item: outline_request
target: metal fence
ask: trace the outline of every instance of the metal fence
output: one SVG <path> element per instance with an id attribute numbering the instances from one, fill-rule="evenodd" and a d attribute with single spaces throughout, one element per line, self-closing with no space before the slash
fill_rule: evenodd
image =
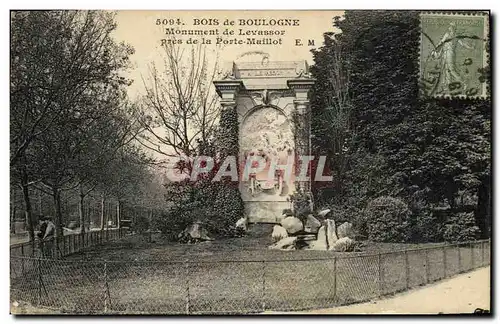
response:
<path id="1" fill-rule="evenodd" d="M 283 311 L 330 307 L 365 301 L 424 285 L 490 264 L 490 241 L 486 240 L 426 248 L 371 254 L 358 254 L 338 253 L 329 258 L 306 260 L 246 261 L 199 261 L 101 262 L 54 260 L 11 256 L 11 299 L 54 309 L 58 312 L 88 314 L 228 314 L 263 312 L 268 310 Z"/>
<path id="2" fill-rule="evenodd" d="M 10 256 L 33 257 L 42 257 L 42 248 L 47 256 L 49 255 L 54 258 L 60 258 L 106 242 L 122 238 L 127 234 L 128 229 L 126 228 L 115 229 L 111 229 L 95 231 L 89 231 L 82 235 L 81 233 L 67 234 L 62 237 L 56 238 L 49 242 L 41 242 L 39 239 L 34 242 L 27 242 L 10 245 Z"/>

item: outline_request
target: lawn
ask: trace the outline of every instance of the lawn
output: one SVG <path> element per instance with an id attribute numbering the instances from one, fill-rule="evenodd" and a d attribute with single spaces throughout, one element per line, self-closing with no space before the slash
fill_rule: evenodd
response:
<path id="1" fill-rule="evenodd" d="M 398 250 L 422 247 L 417 245 L 365 243 L 362 253 L 337 253 L 326 251 L 279 251 L 266 249 L 271 243 L 272 225 L 260 225 L 252 228 L 246 237 L 194 244 L 180 244 L 163 241 L 159 235 L 154 236 L 152 242 L 141 236 L 131 237 L 69 256 L 64 260 L 43 263 L 41 276 L 45 289 L 39 284 L 40 272 L 27 270 L 27 275 L 12 282 L 13 298 L 60 309 L 67 312 L 90 313 L 159 313 L 168 314 L 189 312 L 194 313 L 237 313 L 260 312 L 264 310 L 296 310 L 334 306 L 369 300 L 384 294 L 389 294 L 440 279 L 460 272 L 479 266 L 482 257 L 480 249 L 467 246 L 443 249 L 443 244 L 426 244 L 425 247 L 433 247 L 426 254 L 422 250 L 403 253 L 392 253 Z M 24 264 L 25 269 L 36 269 L 36 265 Z M 443 262 L 446 258 L 446 270 Z"/>

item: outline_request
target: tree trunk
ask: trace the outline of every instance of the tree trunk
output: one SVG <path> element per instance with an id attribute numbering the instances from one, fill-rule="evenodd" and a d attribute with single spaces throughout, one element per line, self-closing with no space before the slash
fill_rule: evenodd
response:
<path id="1" fill-rule="evenodd" d="M 104 195 L 102 195 L 101 200 L 101 216 L 100 214 L 101 220 L 101 230 L 104 230 L 105 228 L 106 221 L 105 218 L 105 199 Z"/>
<path id="2" fill-rule="evenodd" d="M 27 224 L 29 237 L 29 241 L 34 243 L 35 238 L 34 231 L 34 227 L 32 213 L 32 208 L 29 194 L 28 181 L 28 176 L 26 168 L 25 158 L 22 165 L 21 176 L 21 182 L 25 207 L 26 220 Z"/>
<path id="3" fill-rule="evenodd" d="M 82 241 L 84 239 L 85 235 L 85 221 L 84 204 L 84 200 L 85 196 L 84 194 L 82 185 L 80 183 L 79 202 L 79 215 L 80 229 L 80 233 L 82 237 Z"/>
<path id="4" fill-rule="evenodd" d="M 39 198 L 38 204 L 38 208 L 39 216 L 42 216 L 43 214 L 42 197 L 42 191 L 40 190 L 38 190 L 38 200 Z"/>
<path id="5" fill-rule="evenodd" d="M 154 217 L 153 213 L 153 209 L 151 207 L 149 214 L 148 231 L 152 231 L 153 227 L 153 217 Z"/>
<path id="6" fill-rule="evenodd" d="M 10 205 L 10 232 L 11 234 L 15 234 L 15 216 L 16 212 L 15 195 L 15 190 L 12 184 L 11 186 Z"/>
<path id="7" fill-rule="evenodd" d="M 61 202 L 60 196 L 60 192 L 59 188 L 55 187 L 53 187 L 52 192 L 52 194 L 54 202 L 55 224 L 56 230 L 56 235 L 57 241 L 61 238 L 63 237 L 62 219 Z"/>
<path id="8" fill-rule="evenodd" d="M 120 199 L 119 201 L 118 199 L 116 208 L 117 218 L 117 227 L 119 228 L 121 227 L 120 224 L 121 217 L 120 212 L 121 212 L 120 205 Z"/>

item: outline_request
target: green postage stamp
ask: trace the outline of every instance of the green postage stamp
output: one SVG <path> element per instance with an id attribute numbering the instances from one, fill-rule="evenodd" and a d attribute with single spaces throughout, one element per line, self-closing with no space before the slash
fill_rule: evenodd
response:
<path id="1" fill-rule="evenodd" d="M 489 17 L 487 13 L 482 14 L 454 13 L 421 13 L 421 20 L 420 69 L 421 89 L 423 95 L 429 97 L 448 97 L 475 98 L 488 96 L 488 74 L 489 70 L 488 55 L 488 45 Z"/>

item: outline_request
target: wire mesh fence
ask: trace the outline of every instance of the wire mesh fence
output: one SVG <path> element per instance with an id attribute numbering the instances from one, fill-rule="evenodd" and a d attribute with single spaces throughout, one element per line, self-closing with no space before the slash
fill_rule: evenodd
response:
<path id="1" fill-rule="evenodd" d="M 332 254 L 331 258 L 302 260 L 246 261 L 149 261 L 145 262 L 97 261 L 77 261 L 11 256 L 11 299 L 28 302 L 34 305 L 56 309 L 61 312 L 79 314 L 232 314 L 260 312 L 268 310 L 285 311 L 330 307 L 365 301 L 423 285 L 490 264 L 490 241 L 486 240 L 426 248 L 371 254 Z"/>
<path id="2" fill-rule="evenodd" d="M 31 257 L 60 258 L 109 241 L 113 241 L 124 237 L 128 232 L 127 228 L 115 229 L 111 229 L 95 231 L 88 231 L 83 234 L 79 233 L 67 234 L 62 237 L 56 238 L 49 240 L 40 240 L 38 239 L 33 242 L 27 242 L 10 245 L 10 255 L 12 256 Z"/>

